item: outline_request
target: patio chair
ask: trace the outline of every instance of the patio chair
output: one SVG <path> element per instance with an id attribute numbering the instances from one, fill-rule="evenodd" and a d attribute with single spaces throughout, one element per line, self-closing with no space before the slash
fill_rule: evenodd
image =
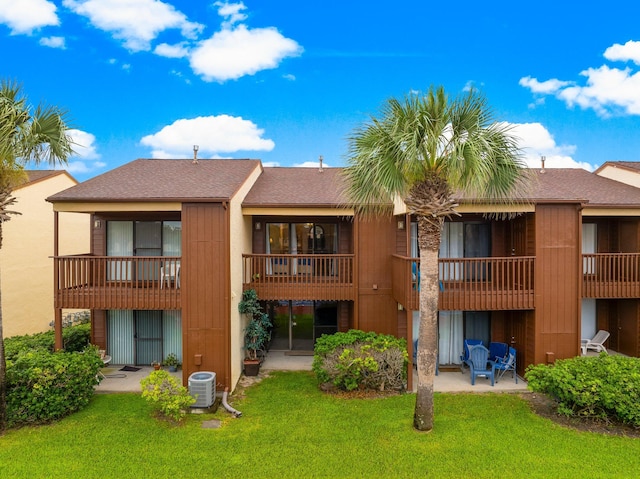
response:
<path id="1" fill-rule="evenodd" d="M 465 371 L 466 362 L 469 358 L 469 347 L 477 345 L 481 345 L 483 344 L 482 340 L 470 339 L 465 339 L 464 342 L 463 352 L 460 358 L 461 362 L 460 367 L 462 373 L 466 372 Z"/>
<path id="2" fill-rule="evenodd" d="M 175 286 L 178 288 L 180 287 L 180 264 L 178 263 L 171 262 L 163 266 L 162 265 L 160 270 L 161 280 L 160 288 L 163 289 L 164 284 L 166 281 L 167 287 L 171 287 L 171 281 L 174 281 Z"/>
<path id="3" fill-rule="evenodd" d="M 504 375 L 507 371 L 511 371 L 517 385 L 516 358 L 516 350 L 510 346 L 508 349 L 508 356 L 505 358 L 501 358 L 495 361 L 495 365 L 496 377 L 495 381 L 498 382 Z"/>
<path id="4" fill-rule="evenodd" d="M 593 350 L 597 352 L 607 352 L 606 348 L 604 347 L 604 343 L 611 334 L 607 331 L 603 330 L 599 330 L 596 334 L 592 339 L 581 339 L 581 345 L 582 355 L 586 355 L 588 350 Z"/>
<path id="5" fill-rule="evenodd" d="M 489 346 L 489 359 L 493 361 L 497 361 L 499 359 L 505 359 L 507 356 L 509 346 L 505 343 L 499 342 L 491 342 Z"/>
<path id="6" fill-rule="evenodd" d="M 471 346 L 469 352 L 469 359 L 466 361 L 470 368 L 471 384 L 475 386 L 475 378 L 481 376 L 491 380 L 491 385 L 494 386 L 495 376 L 495 363 L 489 360 L 489 350 L 482 345 L 478 345 L 474 346 Z"/>

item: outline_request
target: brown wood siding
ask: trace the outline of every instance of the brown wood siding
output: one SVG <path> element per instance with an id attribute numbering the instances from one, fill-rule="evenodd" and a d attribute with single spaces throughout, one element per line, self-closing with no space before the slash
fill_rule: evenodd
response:
<path id="1" fill-rule="evenodd" d="M 338 254 L 353 254 L 353 222 L 350 220 L 339 220 L 338 227 Z"/>
<path id="2" fill-rule="evenodd" d="M 181 287 L 183 291 L 183 381 L 186 382 L 190 374 L 196 371 L 214 371 L 219 388 L 234 387 L 230 383 L 230 336 L 229 259 L 229 230 L 227 209 L 221 204 L 184 204 L 182 213 L 183 242 Z"/>
<path id="3" fill-rule="evenodd" d="M 619 227 L 620 233 L 619 237 L 620 243 L 619 251 L 623 253 L 635 253 L 639 251 L 638 246 L 638 223 L 629 221 L 621 221 Z"/>
<path id="4" fill-rule="evenodd" d="M 353 302 L 340 301 L 338 304 L 337 317 L 337 321 L 338 331 L 345 332 L 353 328 Z"/>
<path id="5" fill-rule="evenodd" d="M 380 218 L 358 222 L 356 269 L 359 283 L 357 295 L 357 303 L 358 327 L 363 330 L 397 335 L 397 304 L 394 300 L 392 294 L 391 258 L 396 246 L 396 222 L 394 218 Z"/>
<path id="6" fill-rule="evenodd" d="M 506 221 L 493 221 L 491 224 L 491 256 L 512 256 L 511 248 L 508 240 L 507 233 L 509 225 Z"/>
<path id="7" fill-rule="evenodd" d="M 617 329 L 619 333 L 618 338 L 617 351 L 628 356 L 638 356 L 639 332 L 638 322 L 639 320 L 639 313 L 638 300 L 618 300 Z M 605 343 L 605 347 L 613 348 L 613 345 Z"/>
<path id="8" fill-rule="evenodd" d="M 536 286 L 535 332 L 534 340 L 535 355 L 531 358 L 533 363 L 545 363 L 548 356 L 557 359 L 572 357 L 578 354 L 579 346 L 581 285 L 581 246 L 579 240 L 581 236 L 581 221 L 578 205 L 564 204 L 537 205 L 535 222 L 536 238 L 536 261 L 535 282 Z"/>
<path id="9" fill-rule="evenodd" d="M 91 343 L 97 345 L 101 349 L 107 349 L 107 344 L 106 331 L 107 327 L 106 322 L 106 310 L 91 310 L 91 334 L 92 338 Z"/>
<path id="10" fill-rule="evenodd" d="M 396 248 L 395 253 L 401 256 L 409 257 L 411 252 L 410 245 L 411 218 L 407 215 L 401 215 L 396 217 L 396 223 L 402 221 L 404 225 L 403 229 L 396 228 Z"/>
<path id="11" fill-rule="evenodd" d="M 92 218 L 90 226 L 91 228 L 91 246 L 90 253 L 94 255 L 101 256 L 105 256 L 107 251 L 106 244 L 106 221 L 101 216 L 97 215 L 92 215 Z M 99 227 L 97 228 L 95 227 L 96 221 L 99 221 Z"/>

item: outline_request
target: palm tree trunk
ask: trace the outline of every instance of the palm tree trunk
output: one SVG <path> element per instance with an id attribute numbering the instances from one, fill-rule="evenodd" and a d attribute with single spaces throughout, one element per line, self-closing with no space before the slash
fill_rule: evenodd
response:
<path id="1" fill-rule="evenodd" d="M 434 416 L 434 384 L 437 355 L 437 328 L 439 285 L 438 256 L 443 218 L 428 218 L 424 216 L 418 216 L 418 240 L 420 252 L 420 319 L 417 356 L 417 387 L 416 402 L 414 414 L 414 429 L 427 432 L 433 430 Z"/>

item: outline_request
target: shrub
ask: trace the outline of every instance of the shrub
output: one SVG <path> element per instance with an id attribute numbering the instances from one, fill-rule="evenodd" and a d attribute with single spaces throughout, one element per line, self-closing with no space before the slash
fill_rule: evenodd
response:
<path id="1" fill-rule="evenodd" d="M 320 384 L 331 384 L 339 389 L 350 391 L 357 388 L 379 390 L 404 390 L 407 373 L 407 359 L 406 340 L 392 336 L 354 330 L 321 336 L 316 342 L 314 353 L 313 369 Z"/>
<path id="2" fill-rule="evenodd" d="M 7 362 L 7 414 L 9 427 L 28 424 L 44 423 L 61 418 L 86 406 L 94 393 L 94 387 L 98 382 L 96 375 L 103 364 L 95 348 L 89 348 L 84 352 L 59 352 L 53 353 L 43 350 L 36 350 L 20 354 L 13 360 Z"/>
<path id="3" fill-rule="evenodd" d="M 636 427 L 640 426 L 640 359 L 622 356 L 612 356 L 602 353 L 596 357 L 579 357 L 558 361 L 552 366 L 545 365 L 529 366 L 525 374 L 528 386 L 533 391 L 546 393 L 558 401 L 558 412 L 570 416 L 613 419 Z"/>
<path id="4" fill-rule="evenodd" d="M 166 371 L 162 370 L 150 372 L 149 376 L 141 380 L 142 393 L 142 397 L 146 399 L 156 411 L 166 417 L 179 421 L 185 417 L 186 413 L 186 408 L 190 407 L 197 400 L 188 394 L 188 390 Z"/>

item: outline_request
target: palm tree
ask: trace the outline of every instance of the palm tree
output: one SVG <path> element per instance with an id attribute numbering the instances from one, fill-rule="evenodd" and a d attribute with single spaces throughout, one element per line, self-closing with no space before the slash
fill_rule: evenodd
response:
<path id="1" fill-rule="evenodd" d="M 421 431 L 430 431 L 433 427 L 433 389 L 437 350 L 438 258 L 442 227 L 445 219 L 457 214 L 457 204 L 454 194 L 460 193 L 486 201 L 512 202 L 522 197 L 527 179 L 515 137 L 511 136 L 507 124 L 496 122 L 484 96 L 472 90 L 450 102 L 442 87 L 431 87 L 426 95 L 411 93 L 401 100 L 390 99 L 383 105 L 380 118 L 375 118 L 357 129 L 350 137 L 345 174 L 347 195 L 360 215 L 390 214 L 393 200 L 401 197 L 410 213 L 416 215 L 418 223 L 418 243 L 420 255 L 420 321 L 417 357 L 417 392 L 414 416 L 414 428 Z"/>
<path id="2" fill-rule="evenodd" d="M 2 227 L 4 222 L 9 220 L 11 214 L 20 214 L 9 209 L 16 199 L 12 197 L 12 191 L 15 186 L 25 179 L 25 165 L 30 162 L 35 165 L 46 162 L 53 166 L 66 163 L 68 158 L 73 152 L 71 139 L 68 135 L 68 127 L 65 119 L 66 113 L 57 107 L 40 105 L 33 109 L 22 94 L 22 89 L 17 83 L 3 80 L 0 84 L 0 249 L 2 245 Z M 0 306 L 0 434 L 6 429 L 6 364 L 3 339 L 2 314 Z"/>

